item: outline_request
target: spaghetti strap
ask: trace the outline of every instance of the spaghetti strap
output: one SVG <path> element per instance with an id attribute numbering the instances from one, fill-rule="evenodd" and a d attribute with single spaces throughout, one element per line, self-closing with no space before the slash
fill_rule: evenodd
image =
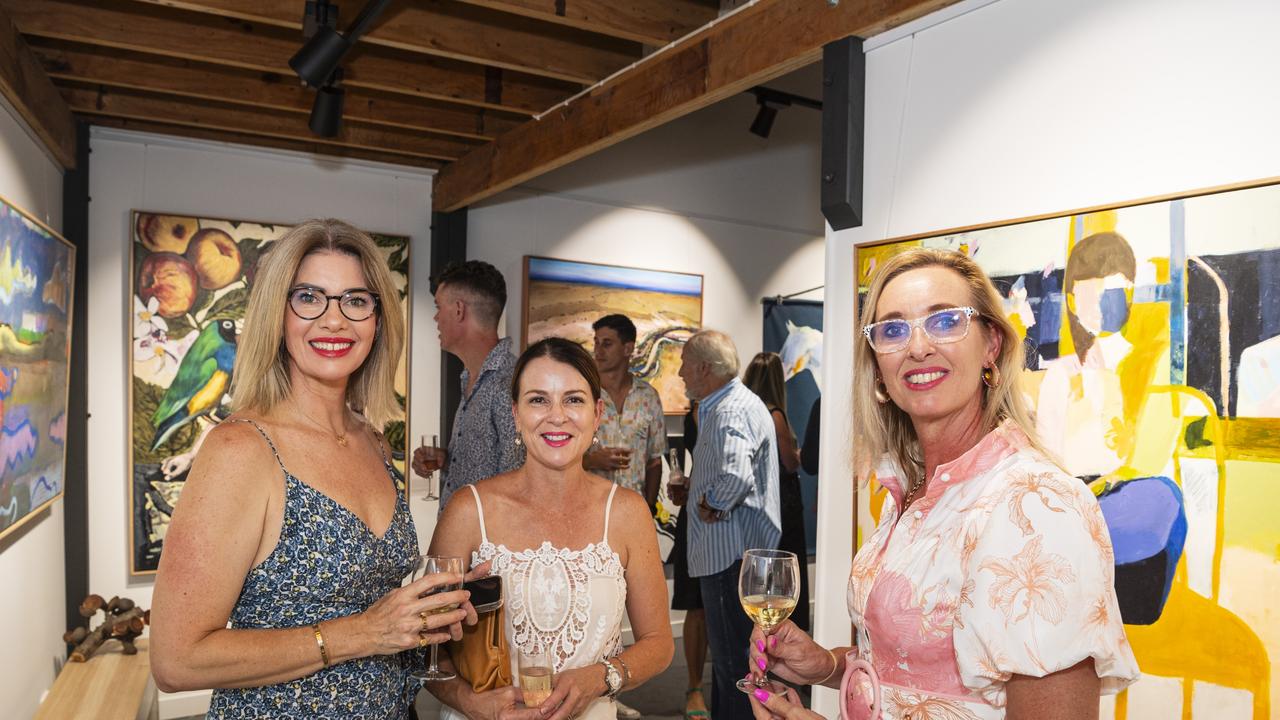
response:
<path id="1" fill-rule="evenodd" d="M 465 486 L 471 491 L 475 499 L 478 515 L 479 525 L 482 537 L 482 543 L 489 543 L 485 524 L 483 508 L 478 491 L 474 485 L 470 484 Z"/>
<path id="2" fill-rule="evenodd" d="M 618 486 L 617 484 L 613 484 L 609 494 L 606 506 L 603 541 L 605 545 L 608 545 L 608 534 L 612 503 Z"/>
<path id="3" fill-rule="evenodd" d="M 280 457 L 276 447 L 267 433 L 255 420 L 239 418 L 237 419 L 230 419 L 223 422 L 238 422 L 247 423 L 253 426 L 263 437 L 273 454 L 282 471 L 287 475 L 289 474 Z"/>

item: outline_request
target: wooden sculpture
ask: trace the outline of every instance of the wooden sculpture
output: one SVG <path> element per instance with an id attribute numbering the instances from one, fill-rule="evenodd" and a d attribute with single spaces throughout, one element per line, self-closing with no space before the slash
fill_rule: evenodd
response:
<path id="1" fill-rule="evenodd" d="M 66 643 L 77 645 L 68 658 L 74 662 L 85 662 L 107 640 L 119 640 L 123 646 L 123 653 L 127 655 L 137 654 L 134 640 L 142 634 L 144 628 L 149 622 L 149 610 L 143 611 L 129 598 L 114 597 L 106 602 L 100 595 L 92 594 L 84 599 L 79 607 L 79 614 L 86 619 L 84 626 L 78 626 L 64 633 L 63 639 Z M 105 619 L 96 629 L 88 629 L 99 610 L 104 611 Z"/>

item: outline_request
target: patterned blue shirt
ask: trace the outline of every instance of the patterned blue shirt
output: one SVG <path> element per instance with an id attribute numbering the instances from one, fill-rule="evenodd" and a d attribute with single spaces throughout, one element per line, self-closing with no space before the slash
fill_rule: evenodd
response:
<path id="1" fill-rule="evenodd" d="M 741 558 L 745 550 L 753 548 L 777 548 L 780 538 L 779 471 L 774 423 L 769 411 L 759 397 L 735 378 L 701 402 L 698 409 L 699 426 L 698 441 L 693 454 L 690 495 L 683 512 L 690 512 L 687 550 L 690 577 L 708 576 L 725 570 Z M 704 497 L 712 508 L 725 512 L 724 519 L 706 524 L 697 513 L 697 506 Z"/>
<path id="2" fill-rule="evenodd" d="M 442 470 L 441 495 L 439 508 L 442 513 L 451 495 L 462 487 L 516 468 L 523 464 L 525 458 L 523 448 L 515 444 L 516 433 L 510 391 L 516 360 L 512 353 L 512 340 L 504 337 L 488 354 L 470 396 L 465 396 L 470 374 L 464 368 L 460 380 L 464 398 L 457 408 L 448 445 L 447 466 Z"/>

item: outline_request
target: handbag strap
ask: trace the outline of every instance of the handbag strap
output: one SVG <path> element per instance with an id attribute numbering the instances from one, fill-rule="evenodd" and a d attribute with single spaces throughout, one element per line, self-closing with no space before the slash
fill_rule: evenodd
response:
<path id="1" fill-rule="evenodd" d="M 470 484 L 466 486 L 472 493 L 475 499 L 478 515 L 479 525 L 483 543 L 489 543 L 485 524 L 483 507 L 481 501 L 479 493 L 475 486 Z"/>

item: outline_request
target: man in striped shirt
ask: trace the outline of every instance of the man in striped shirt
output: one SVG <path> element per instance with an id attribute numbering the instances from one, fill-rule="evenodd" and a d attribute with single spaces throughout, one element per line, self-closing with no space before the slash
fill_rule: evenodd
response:
<path id="1" fill-rule="evenodd" d="M 695 449 L 686 512 L 693 512 L 688 527 L 687 557 L 690 576 L 699 579 L 713 664 L 712 711 L 717 718 L 749 718 L 753 715 L 746 695 L 737 690 L 733 684 L 748 673 L 748 650 L 753 625 L 742 609 L 738 596 L 738 576 L 744 551 L 753 548 L 776 548 L 780 539 L 779 470 L 774 423 L 764 403 L 738 380 L 739 357 L 732 339 L 719 331 L 705 330 L 693 335 L 683 349 L 680 374 L 690 398 L 700 401 L 698 411 L 699 437 Z"/>

